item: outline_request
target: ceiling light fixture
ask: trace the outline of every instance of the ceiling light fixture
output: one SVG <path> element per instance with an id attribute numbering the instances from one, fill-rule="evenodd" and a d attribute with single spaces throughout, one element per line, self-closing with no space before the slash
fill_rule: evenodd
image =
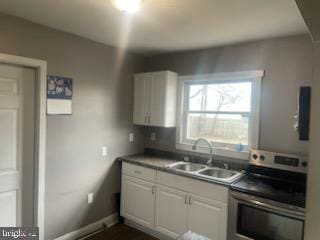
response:
<path id="1" fill-rule="evenodd" d="M 136 12 L 140 9 L 142 0 L 112 0 L 113 5 L 119 10 L 122 11 L 129 13 L 131 13 L 131 14 Z"/>

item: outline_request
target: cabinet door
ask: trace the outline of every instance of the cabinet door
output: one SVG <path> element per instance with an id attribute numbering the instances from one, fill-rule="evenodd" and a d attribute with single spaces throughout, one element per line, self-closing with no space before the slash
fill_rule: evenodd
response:
<path id="1" fill-rule="evenodd" d="M 166 82 L 166 72 L 156 72 L 150 74 L 151 81 L 150 92 L 150 98 L 149 115 L 150 125 L 155 126 L 164 126 L 164 120 L 165 114 L 164 110 L 165 106 Z"/>
<path id="2" fill-rule="evenodd" d="M 124 175 L 122 175 L 122 185 L 121 208 L 121 215 L 126 218 L 134 221 L 144 226 L 149 228 L 154 229 L 154 223 L 155 201 L 155 185 L 152 183 Z"/>
<path id="3" fill-rule="evenodd" d="M 142 125 L 146 125 L 148 120 L 147 117 L 149 109 L 148 102 L 149 104 L 150 84 L 150 74 L 146 73 L 142 74 L 137 74 L 135 75 L 134 86 L 134 113 L 133 120 L 134 124 Z"/>
<path id="4" fill-rule="evenodd" d="M 155 230 L 172 238 L 176 238 L 187 231 L 187 211 L 188 213 L 187 206 L 187 193 L 182 191 L 160 185 L 157 185 L 156 204 L 156 211 Z"/>
<path id="5" fill-rule="evenodd" d="M 188 230 L 202 235 L 213 240 L 226 240 L 227 232 L 227 205 L 228 204 L 216 201 L 190 194 L 188 202 L 189 202 L 188 217 Z"/>

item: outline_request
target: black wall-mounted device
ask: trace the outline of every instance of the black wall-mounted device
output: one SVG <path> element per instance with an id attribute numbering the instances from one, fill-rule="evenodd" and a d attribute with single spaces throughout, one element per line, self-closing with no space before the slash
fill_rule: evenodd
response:
<path id="1" fill-rule="evenodd" d="M 305 141 L 309 140 L 310 117 L 311 97 L 311 87 L 306 86 L 308 87 L 300 87 L 299 95 L 298 108 L 298 126 L 299 140 L 301 140 Z"/>

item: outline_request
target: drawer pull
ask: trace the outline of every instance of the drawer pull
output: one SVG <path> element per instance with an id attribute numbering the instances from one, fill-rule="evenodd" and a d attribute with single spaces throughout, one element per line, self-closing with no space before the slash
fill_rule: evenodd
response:
<path id="1" fill-rule="evenodd" d="M 152 195 L 156 194 L 155 193 L 155 186 L 152 186 Z"/>
<path id="2" fill-rule="evenodd" d="M 185 203 L 187 206 L 187 195 L 185 195 Z"/>
<path id="3" fill-rule="evenodd" d="M 139 174 L 143 173 L 142 172 L 138 170 L 134 170 L 134 173 Z"/>
<path id="4" fill-rule="evenodd" d="M 191 205 L 191 196 L 189 196 L 189 205 Z"/>

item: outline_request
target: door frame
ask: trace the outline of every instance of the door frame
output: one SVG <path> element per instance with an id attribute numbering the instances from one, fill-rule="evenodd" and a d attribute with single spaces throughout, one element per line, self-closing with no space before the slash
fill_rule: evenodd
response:
<path id="1" fill-rule="evenodd" d="M 35 68 L 36 72 L 36 80 L 35 91 L 36 95 L 35 104 L 35 147 L 34 151 L 35 155 L 35 169 L 34 174 L 35 174 L 34 209 L 34 217 L 35 223 L 39 228 L 39 239 L 44 240 L 45 228 L 45 168 L 46 146 L 46 90 L 47 68 L 47 62 L 43 60 L 36 59 L 0 53 L 0 63 L 6 64 L 10 64 L 18 66 Z"/>

